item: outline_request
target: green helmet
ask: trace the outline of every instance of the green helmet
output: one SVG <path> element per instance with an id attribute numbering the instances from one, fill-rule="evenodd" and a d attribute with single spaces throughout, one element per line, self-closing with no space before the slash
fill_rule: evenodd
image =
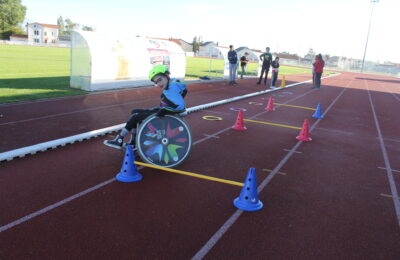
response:
<path id="1" fill-rule="evenodd" d="M 152 81 L 155 76 L 159 74 L 164 74 L 169 73 L 168 68 L 166 66 L 162 65 L 157 65 L 153 67 L 149 74 L 149 79 Z"/>

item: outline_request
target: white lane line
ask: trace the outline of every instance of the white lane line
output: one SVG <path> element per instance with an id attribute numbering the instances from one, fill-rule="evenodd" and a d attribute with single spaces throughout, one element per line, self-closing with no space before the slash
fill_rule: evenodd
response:
<path id="1" fill-rule="evenodd" d="M 216 111 L 206 110 L 201 110 L 204 112 L 217 114 L 230 115 L 231 115 L 231 113 L 225 112 Z"/>
<path id="2" fill-rule="evenodd" d="M 244 211 L 237 209 L 232 216 L 228 218 L 228 219 L 222 226 L 205 244 L 191 259 L 194 260 L 203 259 L 204 257 L 214 246 L 222 237 L 237 220 L 241 215 Z M 298 148 L 302 142 L 298 141 L 291 150 L 278 164 L 273 170 L 262 182 L 257 189 L 259 194 L 267 185 L 294 153 Z M 350 81 L 347 85 L 339 94 L 326 110 L 324 114 L 327 114 L 331 108 L 343 94 L 352 81 Z M 310 133 L 321 120 L 322 119 L 318 119 L 313 125 L 310 129 Z"/>
<path id="3" fill-rule="evenodd" d="M 392 197 L 398 222 L 398 223 L 400 227 L 400 202 L 395 180 L 394 181 L 393 173 L 386 148 L 381 131 L 380 125 L 376 112 L 374 104 L 372 100 L 372 97 L 369 89 L 368 82 L 364 80 L 364 83 L 367 89 L 368 93 L 369 100 L 375 124 L 382 153 L 385 164 L 385 167 L 387 172 L 387 176 L 389 183 Z"/>
<path id="4" fill-rule="evenodd" d="M 400 142 L 400 139 L 388 138 L 384 138 L 385 141 L 394 142 Z"/>
<path id="5" fill-rule="evenodd" d="M 207 137 L 219 139 L 219 136 L 212 135 L 205 134 L 203 135 Z"/>
<path id="6" fill-rule="evenodd" d="M 290 149 L 283 149 L 283 151 L 289 152 L 293 151 Z M 295 153 L 302 154 L 302 152 L 296 151 L 293 152 Z"/>
<path id="7" fill-rule="evenodd" d="M 26 119 L 14 121 L 3 123 L 0 124 L 0 126 L 7 125 L 22 123 L 28 122 L 36 120 L 46 119 L 61 116 L 70 115 L 83 112 L 96 111 L 96 110 L 107 109 L 113 107 L 117 107 L 132 104 L 136 102 L 127 102 L 125 103 L 118 104 L 112 105 L 104 106 L 93 108 L 77 110 L 69 112 L 55 114 L 44 116 Z"/>
<path id="8" fill-rule="evenodd" d="M 57 102 L 60 100 L 64 100 L 68 99 L 69 100 L 80 99 L 84 99 L 93 96 L 105 94 L 119 92 L 117 93 L 132 91 L 134 88 L 130 89 L 122 89 L 104 90 L 97 92 L 91 93 L 87 92 L 83 95 L 67 96 L 62 97 L 44 98 L 39 100 L 29 101 L 24 101 L 12 103 L 4 103 L 0 104 L 0 108 L 2 107 L 21 106 L 23 105 L 35 103 L 36 104 L 41 103 L 52 102 L 50 103 Z M 146 88 L 151 88 L 155 87 L 152 84 L 151 86 L 147 86 L 139 87 L 143 89 Z"/>
<path id="9" fill-rule="evenodd" d="M 238 209 L 228 219 L 218 230 L 202 248 L 190 259 L 195 260 L 200 260 L 204 258 L 204 257 L 214 246 L 222 237 L 236 221 L 243 213 L 243 211 Z"/>
<path id="10" fill-rule="evenodd" d="M 380 82 L 377 83 L 381 86 L 380 87 L 381 89 L 383 85 L 383 87 L 386 91 L 386 92 L 391 94 L 397 101 L 400 101 L 400 98 L 398 97 L 400 94 L 396 93 L 392 93 L 394 92 L 386 86 L 387 85 Z"/>
<path id="11" fill-rule="evenodd" d="M 400 170 L 398 170 L 392 169 L 393 172 L 400 173 Z M 387 168 L 383 167 L 378 167 L 378 168 L 383 170 L 387 170 Z"/>
<path id="12" fill-rule="evenodd" d="M 30 214 L 23 217 L 5 225 L 1 226 L 0 227 L 0 233 L 9 229 L 15 226 L 23 223 L 33 218 L 43 214 L 58 207 L 63 205 L 88 193 L 98 189 L 102 187 L 115 181 L 117 179 L 113 178 L 112 178 L 97 185 L 69 197 L 58 202 L 48 206 Z"/>

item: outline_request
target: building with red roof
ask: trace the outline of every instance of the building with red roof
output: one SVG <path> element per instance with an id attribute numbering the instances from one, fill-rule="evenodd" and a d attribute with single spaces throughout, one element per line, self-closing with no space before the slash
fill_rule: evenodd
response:
<path id="1" fill-rule="evenodd" d="M 54 44 L 58 42 L 59 29 L 59 25 L 48 24 L 36 23 L 32 23 L 27 25 L 28 35 L 28 42 L 30 43 L 47 44 Z"/>

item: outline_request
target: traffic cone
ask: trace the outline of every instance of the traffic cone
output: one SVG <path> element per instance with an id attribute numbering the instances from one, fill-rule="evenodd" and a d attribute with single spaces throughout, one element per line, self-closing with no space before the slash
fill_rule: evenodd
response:
<path id="1" fill-rule="evenodd" d="M 305 142 L 311 141 L 312 139 L 309 135 L 309 126 L 308 119 L 305 119 L 301 130 L 299 134 L 296 138 L 298 140 Z"/>
<path id="2" fill-rule="evenodd" d="M 248 129 L 244 126 L 243 115 L 243 110 L 241 110 L 238 112 L 238 116 L 236 122 L 234 126 L 232 126 L 232 129 L 237 130 L 238 130 L 242 131 Z"/>
<path id="3" fill-rule="evenodd" d="M 285 88 L 285 77 L 286 76 L 282 75 L 281 88 Z"/>
<path id="4" fill-rule="evenodd" d="M 317 108 L 315 112 L 312 116 L 314 118 L 321 119 L 325 117 L 323 115 L 322 112 L 321 104 L 319 104 L 318 103 Z"/>
<path id="5" fill-rule="evenodd" d="M 133 149 L 132 145 L 128 145 L 125 153 L 122 167 L 120 172 L 116 175 L 116 179 L 119 181 L 124 182 L 136 182 L 141 180 L 142 179 L 142 175 L 138 172 L 135 164 L 134 163 Z"/>
<path id="6" fill-rule="evenodd" d="M 268 101 L 268 103 L 265 109 L 267 111 L 275 111 L 275 109 L 273 103 L 273 99 L 271 95 Z"/>
<path id="7" fill-rule="evenodd" d="M 256 180 L 256 173 L 255 168 L 250 168 L 247 175 L 244 185 L 239 196 L 234 201 L 234 206 L 235 206 L 239 209 L 246 211 L 255 211 L 259 210 L 263 208 L 263 204 L 258 198 L 258 194 Z"/>

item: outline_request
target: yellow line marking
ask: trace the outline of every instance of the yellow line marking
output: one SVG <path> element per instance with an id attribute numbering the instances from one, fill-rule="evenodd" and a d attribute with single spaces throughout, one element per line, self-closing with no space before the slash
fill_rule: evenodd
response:
<path id="1" fill-rule="evenodd" d="M 394 197 L 392 195 L 381 193 L 380 195 L 384 197 L 390 198 Z"/>
<path id="2" fill-rule="evenodd" d="M 179 170 L 163 167 L 158 166 L 141 162 L 135 161 L 134 162 L 135 164 L 151 168 L 158 169 L 164 171 L 180 174 L 198 178 L 224 183 L 238 186 L 242 187 L 245 185 L 242 183 L 238 182 L 209 176 L 193 173 Z"/>
<path id="3" fill-rule="evenodd" d="M 282 172 L 278 171 L 277 174 L 285 175 L 286 177 L 287 173 Z M 273 171 L 270 169 L 262 169 L 262 171 L 271 172 Z"/>
<path id="4" fill-rule="evenodd" d="M 296 127 L 287 125 L 272 123 L 268 122 L 258 121 L 248 119 L 244 119 L 244 121 L 250 122 L 263 124 L 275 126 L 284 127 L 294 129 L 299 129 L 299 130 L 303 128 L 299 127 Z"/>
<path id="5" fill-rule="evenodd" d="M 306 107 L 291 105 L 278 103 L 274 103 L 275 105 L 284 106 L 299 108 L 304 109 L 311 110 L 315 110 L 313 111 L 317 110 L 314 108 Z"/>

